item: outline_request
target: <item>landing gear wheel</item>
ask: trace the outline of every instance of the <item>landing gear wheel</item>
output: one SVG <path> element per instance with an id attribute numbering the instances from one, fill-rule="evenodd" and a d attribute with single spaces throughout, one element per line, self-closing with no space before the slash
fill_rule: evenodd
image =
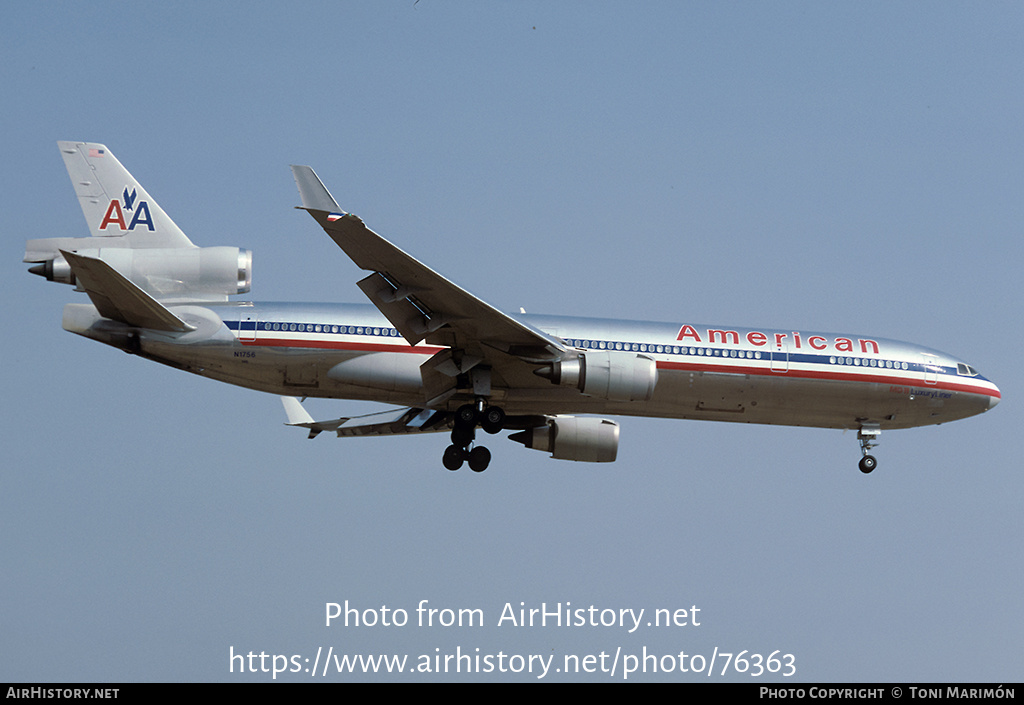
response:
<path id="1" fill-rule="evenodd" d="M 491 453 L 486 447 L 480 446 L 476 446 L 469 453 L 468 461 L 470 469 L 477 473 L 482 472 L 488 467 L 491 457 Z"/>
<path id="2" fill-rule="evenodd" d="M 502 430 L 505 420 L 505 413 L 500 407 L 494 406 L 490 406 L 485 411 L 481 420 L 481 426 L 486 433 L 491 434 L 495 434 Z"/>
<path id="3" fill-rule="evenodd" d="M 455 423 L 456 427 L 470 429 L 474 428 L 477 422 L 477 410 L 473 404 L 467 404 L 458 408 L 455 414 Z"/>
<path id="4" fill-rule="evenodd" d="M 466 451 L 462 448 L 455 445 L 449 445 L 444 452 L 442 460 L 443 464 L 448 470 L 455 471 L 461 468 L 466 457 Z"/>
<path id="5" fill-rule="evenodd" d="M 877 466 L 877 459 L 868 452 L 875 446 L 879 445 L 878 438 L 881 432 L 881 424 L 874 422 L 870 422 L 863 420 L 857 436 L 861 449 L 862 455 L 862 459 L 859 463 L 859 468 L 862 473 L 867 474 L 873 471 Z"/>
<path id="6" fill-rule="evenodd" d="M 475 435 L 473 427 L 467 428 L 456 426 L 451 433 L 452 444 L 461 448 L 467 448 L 474 439 Z"/>

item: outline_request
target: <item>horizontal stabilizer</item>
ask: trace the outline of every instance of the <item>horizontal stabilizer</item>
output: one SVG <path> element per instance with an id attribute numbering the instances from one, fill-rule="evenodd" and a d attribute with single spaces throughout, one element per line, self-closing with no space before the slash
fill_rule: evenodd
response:
<path id="1" fill-rule="evenodd" d="M 86 292 L 102 316 L 133 326 L 156 330 L 179 332 L 194 330 L 194 326 L 187 324 L 146 292 L 119 273 L 104 261 L 61 250 L 62 254 L 70 266 L 78 283 Z"/>
<path id="2" fill-rule="evenodd" d="M 399 435 L 426 432 L 436 432 L 448 430 L 447 422 L 451 415 L 447 412 L 416 408 L 395 409 L 351 417 L 344 417 L 323 421 L 315 421 L 302 406 L 299 400 L 293 397 L 281 397 L 289 421 L 285 424 L 309 429 L 309 438 L 313 438 L 323 431 L 335 431 L 338 437 Z"/>

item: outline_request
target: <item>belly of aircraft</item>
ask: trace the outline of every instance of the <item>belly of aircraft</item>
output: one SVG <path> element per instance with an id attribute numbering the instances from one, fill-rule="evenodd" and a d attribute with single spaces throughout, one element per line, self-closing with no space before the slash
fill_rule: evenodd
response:
<path id="1" fill-rule="evenodd" d="M 511 413 L 536 413 L 541 406 L 549 413 L 586 413 L 641 416 L 830 428 L 858 428 L 865 423 L 876 423 L 887 430 L 942 423 L 973 415 L 987 408 L 990 400 L 979 395 L 945 391 L 937 387 L 915 386 L 896 386 L 888 384 L 800 378 L 786 375 L 770 376 L 701 372 L 662 372 L 652 399 L 646 402 L 615 402 L 578 396 L 573 398 L 555 397 L 541 388 L 534 397 L 529 390 L 519 390 L 506 403 Z"/>
<path id="2" fill-rule="evenodd" d="M 512 415 L 575 414 L 603 414 L 836 428 L 857 428 L 866 421 L 890 429 L 941 423 L 979 413 L 989 401 L 976 395 L 944 390 L 938 385 L 896 385 L 858 381 L 809 379 L 790 374 L 734 374 L 707 371 L 661 370 L 652 399 L 645 402 L 618 402 L 584 395 L 574 389 L 549 384 L 539 377 L 528 387 L 519 382 L 513 389 L 494 387 L 492 399 Z M 217 380 L 280 395 L 374 400 L 397 405 L 420 406 L 425 402 L 422 391 L 415 387 L 415 369 L 430 356 L 410 356 L 395 374 L 397 381 L 367 387 L 357 376 L 338 374 L 358 359 L 371 360 L 365 354 L 298 348 L 255 347 L 222 342 L 184 346 L 152 340 L 143 342 L 142 355 Z M 452 410 L 467 401 L 461 394 L 448 403 Z"/>

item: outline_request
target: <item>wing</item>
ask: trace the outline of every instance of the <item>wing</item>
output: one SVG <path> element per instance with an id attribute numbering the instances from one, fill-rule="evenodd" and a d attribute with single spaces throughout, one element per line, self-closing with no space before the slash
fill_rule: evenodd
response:
<path id="1" fill-rule="evenodd" d="M 324 421 L 315 421 L 302 406 L 298 399 L 291 397 L 281 397 L 288 420 L 287 425 L 300 427 L 309 429 L 309 439 L 313 438 L 323 431 L 334 431 L 338 437 L 396 435 L 429 432 L 438 432 L 450 430 L 448 423 L 451 413 L 415 408 L 406 408 L 350 417 L 345 417 Z"/>
<path id="2" fill-rule="evenodd" d="M 424 340 L 431 344 L 447 346 L 478 360 L 491 358 L 491 350 L 536 362 L 546 362 L 559 358 L 566 349 L 562 341 L 517 320 L 491 306 L 426 266 L 369 229 L 357 216 L 344 212 L 309 166 L 291 166 L 303 203 L 302 208 L 308 211 L 327 233 L 359 267 L 372 273 L 357 284 L 407 341 L 414 345 Z"/>

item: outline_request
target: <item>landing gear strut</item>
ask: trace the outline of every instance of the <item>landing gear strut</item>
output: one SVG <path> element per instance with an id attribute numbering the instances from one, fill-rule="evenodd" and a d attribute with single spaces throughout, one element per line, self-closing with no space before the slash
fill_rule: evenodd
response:
<path id="1" fill-rule="evenodd" d="M 868 453 L 870 449 L 878 445 L 877 439 L 881 431 L 879 424 L 863 424 L 858 433 L 858 439 L 860 443 L 862 455 L 863 456 L 859 463 L 859 468 L 862 473 L 867 474 L 872 472 L 877 466 L 877 459 Z"/>
<path id="2" fill-rule="evenodd" d="M 491 453 L 487 448 L 474 443 L 477 424 L 488 434 L 498 433 L 504 427 L 505 413 L 499 406 L 487 406 L 483 397 L 477 399 L 475 404 L 467 404 L 460 407 L 455 413 L 455 424 L 451 434 L 452 444 L 445 449 L 442 460 L 444 467 L 453 471 L 458 470 L 466 461 L 473 472 L 483 472 L 488 466 L 491 459 Z"/>

